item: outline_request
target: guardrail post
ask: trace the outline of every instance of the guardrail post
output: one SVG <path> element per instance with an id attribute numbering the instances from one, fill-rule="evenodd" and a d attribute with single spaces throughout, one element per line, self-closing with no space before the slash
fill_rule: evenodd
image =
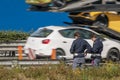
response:
<path id="1" fill-rule="evenodd" d="M 23 59 L 22 53 L 23 54 L 22 50 L 22 46 L 18 46 L 18 59 L 21 60 Z"/>

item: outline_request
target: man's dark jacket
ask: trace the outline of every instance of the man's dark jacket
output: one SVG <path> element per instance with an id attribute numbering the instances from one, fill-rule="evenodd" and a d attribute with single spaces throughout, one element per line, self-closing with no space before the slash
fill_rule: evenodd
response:
<path id="1" fill-rule="evenodd" d="M 101 53 L 103 49 L 103 44 L 101 39 L 99 38 L 97 38 L 94 42 L 93 44 L 92 53 L 98 54 L 102 54 Z"/>
<path id="2" fill-rule="evenodd" d="M 86 49 L 86 53 L 92 52 L 91 51 L 91 47 L 87 41 L 81 38 L 76 38 L 78 39 L 74 40 L 70 49 L 71 54 L 78 53 L 78 56 L 74 56 L 77 57 L 84 57 L 84 54 L 83 54 Z"/>

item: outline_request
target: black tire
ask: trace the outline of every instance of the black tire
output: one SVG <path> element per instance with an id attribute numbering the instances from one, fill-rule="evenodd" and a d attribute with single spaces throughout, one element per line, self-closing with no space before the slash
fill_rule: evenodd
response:
<path id="1" fill-rule="evenodd" d="M 56 59 L 61 60 L 65 60 L 65 58 L 59 56 L 65 56 L 65 55 L 64 51 L 60 49 L 56 49 Z"/>
<path id="2" fill-rule="evenodd" d="M 120 60 L 120 54 L 118 50 L 116 49 L 110 49 L 108 53 L 107 60 L 110 61 L 116 62 Z"/>
<path id="3" fill-rule="evenodd" d="M 96 19 L 93 23 L 93 27 L 94 26 L 107 27 L 108 27 L 109 21 L 108 23 L 108 18 L 105 14 L 101 14 L 99 15 L 98 15 Z"/>
<path id="4" fill-rule="evenodd" d="M 119 2 L 120 2 L 120 0 L 116 0 Z"/>
<path id="5" fill-rule="evenodd" d="M 66 1 L 64 0 L 53 0 L 53 3 L 55 7 L 60 8 L 64 7 L 66 5 Z"/>

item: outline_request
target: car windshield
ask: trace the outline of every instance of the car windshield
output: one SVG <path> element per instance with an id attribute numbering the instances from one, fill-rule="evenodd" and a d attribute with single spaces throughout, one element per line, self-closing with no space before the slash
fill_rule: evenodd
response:
<path id="1" fill-rule="evenodd" d="M 31 33 L 31 37 L 46 37 L 50 34 L 51 34 L 53 30 L 48 29 L 46 28 L 42 28 L 44 29 L 39 29 L 32 34 Z"/>

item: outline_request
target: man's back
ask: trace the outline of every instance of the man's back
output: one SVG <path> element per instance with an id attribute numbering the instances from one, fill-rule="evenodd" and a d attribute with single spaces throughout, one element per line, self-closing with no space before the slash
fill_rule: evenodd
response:
<path id="1" fill-rule="evenodd" d="M 98 53 L 101 54 L 101 53 L 103 49 L 103 45 L 102 41 L 98 38 L 94 41 L 93 46 L 92 52 L 94 53 Z"/>
<path id="2" fill-rule="evenodd" d="M 88 45 L 87 41 L 83 40 L 85 39 L 79 38 L 73 41 L 73 47 L 72 45 L 73 49 L 72 51 L 71 49 L 71 52 L 80 53 L 84 53 L 84 51 Z"/>
<path id="3" fill-rule="evenodd" d="M 78 39 L 74 40 L 70 50 L 70 52 L 74 54 L 75 53 L 79 54 L 78 55 L 77 57 L 84 57 L 84 54 L 83 54 L 86 49 L 87 49 L 87 52 L 90 52 L 91 48 L 91 47 L 88 42 L 81 38 L 76 38 Z"/>

